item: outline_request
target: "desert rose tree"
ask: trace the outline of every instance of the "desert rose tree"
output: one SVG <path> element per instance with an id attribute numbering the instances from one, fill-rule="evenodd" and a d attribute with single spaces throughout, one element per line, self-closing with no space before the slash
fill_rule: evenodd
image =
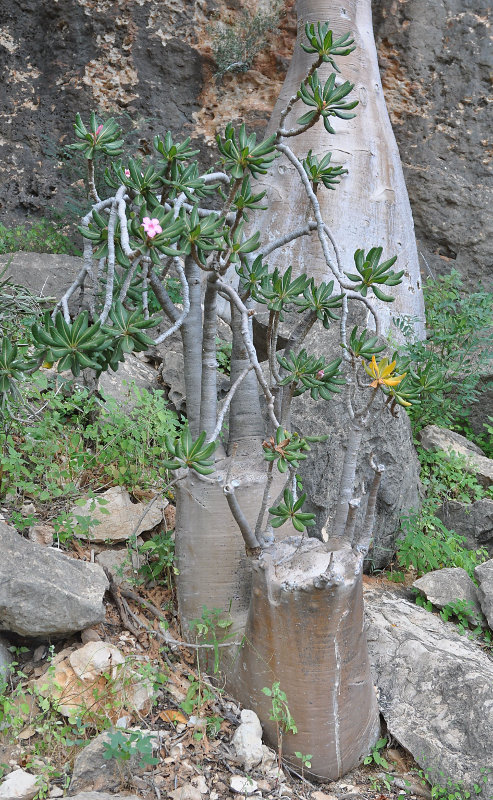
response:
<path id="1" fill-rule="evenodd" d="M 387 355 L 377 301 L 390 304 L 392 288 L 400 284 L 404 271 L 392 269 L 396 258 L 374 242 L 362 242 L 350 264 L 340 257 L 334 236 L 322 215 L 320 198 L 344 179 L 346 170 L 331 163 L 330 154 L 296 156 L 289 143 L 321 122 L 330 138 L 335 120 L 352 120 L 357 105 L 351 83 L 340 79 L 336 61 L 354 52 L 351 34 L 334 35 L 327 24 L 309 23 L 303 47 L 313 60 L 307 73 L 281 113 L 278 129 L 262 142 L 229 124 L 218 140 L 218 171 L 200 172 L 188 139 L 178 144 L 169 133 L 154 140 L 155 158 L 122 160 L 123 142 L 113 119 L 100 124 L 93 113 L 88 127 L 77 116 L 75 148 L 86 158 L 91 207 L 79 227 L 84 239 L 84 264 L 77 278 L 45 321 L 32 327 L 37 348 L 28 363 L 5 337 L 1 345 L 0 386 L 5 403 L 22 374 L 46 362 L 93 379 L 106 369 L 117 370 L 127 353 L 143 351 L 179 331 L 182 336 L 188 424 L 177 441 L 168 440 L 162 467 L 174 475 L 177 504 L 176 540 L 178 604 L 185 636 L 204 606 L 230 611 L 234 633 L 246 633 L 240 653 L 224 660 L 229 685 L 243 703 L 256 709 L 271 738 L 275 737 L 268 698 L 262 689 L 280 682 L 298 731 L 284 737 L 284 756 L 297 764 L 295 752 L 312 753 L 312 775 L 333 780 L 355 766 L 378 738 L 378 712 L 370 674 L 363 623 L 362 566 L 372 535 L 376 500 L 384 465 L 372 459 L 373 483 L 366 498 L 355 497 L 355 476 L 361 432 L 385 413 L 392 414 L 416 401 L 428 379 L 409 370 L 397 354 Z M 298 476 L 299 465 L 308 457 L 311 440 L 289 425 L 293 398 L 309 394 L 313 403 L 324 403 L 344 391 L 349 415 L 348 442 L 333 530 L 327 543 L 306 535 L 315 532 L 313 515 L 302 510 L 305 498 Z M 264 194 L 252 188 L 252 180 L 266 174 L 280 154 L 292 164 L 311 214 L 283 235 L 263 243 L 258 232 L 245 233 L 248 216 L 264 211 Z M 317 282 L 288 261 L 270 270 L 268 259 L 301 237 L 316 242 L 330 279 Z M 232 331 L 231 384 L 225 399 L 218 403 L 217 329 L 220 308 Z M 338 326 L 341 354 L 331 360 L 309 354 L 303 344 L 315 326 Z M 95 180 L 94 161 L 105 154 L 111 163 L 104 175 L 109 197 L 101 198 Z M 267 312 L 264 342 L 253 345 L 253 321 L 260 308 Z M 372 322 L 367 326 L 347 325 L 350 306 L 362 306 Z M 181 303 L 171 301 L 169 278 L 180 281 Z M 360 502 L 365 506 L 363 529 L 355 534 L 355 516 Z M 165 319 L 165 330 L 153 340 L 149 331 Z M 318 68 L 330 66 L 332 73 L 322 82 Z M 262 365 L 256 351 L 267 354 Z"/>

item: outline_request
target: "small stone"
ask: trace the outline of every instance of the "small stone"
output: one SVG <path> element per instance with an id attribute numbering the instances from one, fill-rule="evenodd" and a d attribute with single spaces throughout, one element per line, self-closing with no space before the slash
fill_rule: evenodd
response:
<path id="1" fill-rule="evenodd" d="M 332 794 L 327 794 L 321 791 L 316 791 L 311 794 L 311 796 L 312 800 L 338 800 L 337 796 Z"/>
<path id="2" fill-rule="evenodd" d="M 3 800 L 31 800 L 39 789 L 36 783 L 36 776 L 26 772 L 22 769 L 17 769 L 6 776 L 0 787 L 0 798 Z"/>
<path id="3" fill-rule="evenodd" d="M 31 502 L 27 503 L 24 503 L 21 508 L 21 512 L 22 516 L 27 517 L 31 516 L 36 514 L 36 509 L 35 505 Z"/>
<path id="4" fill-rule="evenodd" d="M 48 650 L 47 646 L 43 644 L 41 645 L 40 645 L 34 650 L 33 659 L 34 662 L 38 662 L 42 660 L 45 656 Z"/>
<path id="5" fill-rule="evenodd" d="M 235 750 L 235 754 L 245 770 L 249 771 L 263 760 L 262 729 L 258 716 L 252 710 L 244 709 L 241 713 L 241 723 L 235 732 L 232 738 L 232 744 Z"/>
<path id="6" fill-rule="evenodd" d="M 208 793 L 208 787 L 205 779 L 203 775 L 197 775 L 191 779 L 191 783 L 197 788 L 202 795 Z"/>
<path id="7" fill-rule="evenodd" d="M 28 538 L 35 543 L 47 546 L 52 546 L 54 539 L 54 529 L 52 526 L 43 524 L 38 524 L 30 527 L 28 531 Z"/>
<path id="8" fill-rule="evenodd" d="M 272 784 L 267 781 L 268 780 L 262 779 L 257 781 L 257 785 L 259 790 L 264 792 L 268 792 L 272 790 Z"/>
<path id="9" fill-rule="evenodd" d="M 93 642 L 102 641 L 100 636 L 95 629 L 91 628 L 87 628 L 81 632 L 81 640 L 83 644 L 87 644 L 89 642 Z"/>
<path id="10" fill-rule="evenodd" d="M 190 783 L 187 783 L 180 787 L 170 792 L 169 793 L 169 797 L 173 800 L 202 800 L 202 796 L 200 791 Z"/>
<path id="11" fill-rule="evenodd" d="M 49 797 L 52 798 L 57 798 L 65 796 L 64 795 L 64 791 L 59 787 L 57 786 L 53 786 L 49 793 Z"/>
<path id="12" fill-rule="evenodd" d="M 250 778 L 243 775 L 235 775 L 230 778 L 230 788 L 233 792 L 247 796 L 253 794 L 257 790 L 258 786 L 257 782 Z"/>

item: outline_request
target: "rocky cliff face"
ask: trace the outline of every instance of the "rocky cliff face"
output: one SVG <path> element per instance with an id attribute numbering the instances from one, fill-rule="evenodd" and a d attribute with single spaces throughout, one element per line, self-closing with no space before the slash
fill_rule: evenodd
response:
<path id="1" fill-rule="evenodd" d="M 77 110 L 117 116 L 128 134 L 129 150 L 149 153 L 154 135 L 170 129 L 177 135 L 192 135 L 206 165 L 214 162 L 213 137 L 230 119 L 242 121 L 262 133 L 282 83 L 295 37 L 294 0 L 286 0 L 286 12 L 278 33 L 269 36 L 269 45 L 246 73 L 227 75 L 220 84 L 213 81 L 214 64 L 211 54 L 211 32 L 219 23 L 237 20 L 247 0 L 27 0 L 20 6 L 12 0 L 4 0 L 0 31 L 0 66 L 6 79 L 0 88 L 0 209 L 5 223 L 11 223 L 83 200 L 82 172 L 63 148 L 71 141 L 73 120 Z M 403 161 L 424 269 L 440 273 L 456 266 L 473 285 L 482 277 L 484 284 L 492 281 L 493 189 L 491 175 L 493 148 L 488 122 L 493 57 L 487 0 L 382 0 L 374 3 L 374 20 L 385 92 Z"/>

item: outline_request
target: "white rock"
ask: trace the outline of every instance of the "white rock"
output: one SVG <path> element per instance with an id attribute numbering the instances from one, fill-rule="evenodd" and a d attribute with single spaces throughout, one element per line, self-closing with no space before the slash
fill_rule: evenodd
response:
<path id="1" fill-rule="evenodd" d="M 187 783 L 182 786 L 170 792 L 169 793 L 169 797 L 173 800 L 202 800 L 202 796 L 200 791 L 190 783 Z"/>
<path id="2" fill-rule="evenodd" d="M 230 780 L 230 788 L 233 792 L 244 795 L 250 795 L 254 793 L 257 789 L 257 783 L 252 779 L 242 775 L 233 775 Z"/>
<path id="3" fill-rule="evenodd" d="M 70 512 L 76 516 L 88 516 L 100 523 L 91 528 L 88 535 L 77 534 L 80 538 L 98 542 L 107 540 L 120 541 L 128 539 L 136 529 L 137 534 L 151 529 L 162 520 L 164 508 L 168 505 L 168 499 L 159 497 L 149 509 L 137 528 L 137 524 L 150 502 L 142 503 L 133 503 L 129 494 L 124 487 L 118 486 L 109 489 L 95 499 L 88 499 L 84 506 L 74 506 Z M 103 504 L 99 504 L 98 499 L 107 501 Z M 75 517 L 74 525 L 78 523 Z"/>
<path id="4" fill-rule="evenodd" d="M 114 680 L 117 674 L 117 667 L 126 661 L 120 651 L 113 645 L 101 641 L 97 642 L 93 641 L 89 641 L 82 647 L 78 649 L 69 656 L 70 664 L 77 676 L 85 680 L 95 680 L 104 673 L 109 673 Z"/>
<path id="5" fill-rule="evenodd" d="M 18 769 L 9 774 L 0 786 L 0 796 L 1 800 L 31 800 L 37 792 L 39 787 L 36 784 L 36 776 L 26 772 L 22 769 Z"/>
<path id="6" fill-rule="evenodd" d="M 261 762 L 263 757 L 262 734 L 262 730 L 260 722 L 256 714 L 252 710 L 244 709 L 241 713 L 241 723 L 235 732 L 232 738 L 232 743 L 237 757 L 240 762 L 247 771 L 256 766 Z"/>

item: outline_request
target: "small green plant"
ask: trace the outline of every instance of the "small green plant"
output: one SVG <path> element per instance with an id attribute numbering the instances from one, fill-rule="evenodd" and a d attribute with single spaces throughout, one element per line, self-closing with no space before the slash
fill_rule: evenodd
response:
<path id="1" fill-rule="evenodd" d="M 304 777 L 304 769 L 311 769 L 311 760 L 313 756 L 310 754 L 303 754 L 296 750 L 295 755 L 296 758 L 300 759 L 302 765 L 301 768 L 301 773 L 303 779 Z"/>
<path id="2" fill-rule="evenodd" d="M 224 340 L 219 337 L 216 337 L 216 348 L 217 346 L 216 354 L 218 365 L 218 370 L 226 376 L 230 376 L 230 370 L 232 347 L 232 343 Z"/>
<path id="3" fill-rule="evenodd" d="M 159 759 L 152 756 L 153 748 L 153 737 L 140 730 L 130 731 L 126 731 L 118 729 L 108 732 L 108 741 L 103 744 L 104 748 L 103 757 L 106 760 L 115 759 L 120 762 L 127 762 L 134 757 L 139 759 L 139 766 L 154 765 L 159 763 Z"/>
<path id="4" fill-rule="evenodd" d="M 382 752 L 386 747 L 388 743 L 387 737 L 381 737 L 376 743 L 372 749 L 371 753 L 367 756 L 365 758 L 363 762 L 365 765 L 374 764 L 382 767 L 386 770 L 390 769 L 389 765 L 385 758 L 383 757 Z"/>
<path id="5" fill-rule="evenodd" d="M 220 654 L 219 650 L 221 645 L 225 644 L 234 637 L 234 633 L 227 633 L 219 639 L 217 635 L 218 630 L 223 632 L 228 630 L 232 624 L 232 620 L 230 616 L 223 617 L 224 611 L 217 608 L 209 609 L 203 605 L 201 618 L 191 621 L 190 628 L 196 632 L 197 639 L 202 639 L 213 646 L 214 657 L 213 670 L 215 675 L 219 670 Z"/>
<path id="6" fill-rule="evenodd" d="M 212 687 L 203 681 L 201 677 L 197 678 L 190 674 L 188 677 L 190 683 L 185 700 L 180 704 L 180 708 L 188 715 L 200 712 L 205 704 L 215 699 L 216 694 Z"/>
<path id="7" fill-rule="evenodd" d="M 479 614 L 473 603 L 465 599 L 456 599 L 444 606 L 440 612 L 441 618 L 445 621 L 452 619 L 456 621 L 461 633 L 465 633 L 471 627 L 481 630 L 481 624 L 483 620 L 482 614 Z"/>
<path id="8" fill-rule="evenodd" d="M 281 770 L 282 758 L 282 741 L 284 733 L 296 734 L 298 731 L 295 721 L 292 716 L 289 709 L 287 697 L 285 692 L 281 690 L 279 681 L 274 681 L 271 688 L 265 687 L 261 690 L 265 695 L 271 698 L 271 706 L 270 719 L 275 722 L 276 726 L 278 749 L 278 769 Z"/>
<path id="9" fill-rule="evenodd" d="M 226 26 L 222 25 L 212 29 L 212 50 L 217 66 L 216 77 L 220 78 L 227 73 L 245 72 L 251 67 L 255 57 L 267 44 L 267 35 L 278 27 L 283 4 L 280 0 L 272 0 L 268 11 L 257 10 L 254 14 L 249 10 L 244 10 L 235 24 Z"/>
<path id="10" fill-rule="evenodd" d="M 428 452 L 418 446 L 417 451 L 421 466 L 420 479 L 426 491 L 427 498 L 431 501 L 435 502 L 437 506 L 451 500 L 455 500 L 466 503 L 470 503 L 492 494 L 481 485 L 474 474 L 467 469 L 467 457 L 455 453 L 449 454 L 442 452 Z"/>
<path id="11" fill-rule="evenodd" d="M 398 563 L 407 569 L 413 568 L 421 575 L 433 570 L 449 567 L 462 567 L 473 579 L 475 566 L 489 559 L 487 551 L 483 547 L 472 550 L 466 548 L 466 539 L 453 531 L 449 531 L 433 513 L 434 504 L 425 501 L 420 512 L 412 511 L 401 519 L 401 527 L 405 537 L 398 542 L 397 557 Z"/>
<path id="12" fill-rule="evenodd" d="M 480 774 L 475 782 L 469 788 L 465 787 L 462 781 L 454 781 L 450 778 L 446 778 L 443 772 L 438 773 L 442 782 L 438 783 L 430 777 L 429 772 L 421 769 L 414 769 L 412 770 L 417 776 L 423 787 L 429 788 L 432 800 L 468 800 L 472 797 L 482 795 L 483 790 L 488 780 L 488 776 L 492 770 L 488 768 L 480 768 Z"/>
<path id="13" fill-rule="evenodd" d="M 168 589 L 172 589 L 174 576 L 179 573 L 174 563 L 174 540 L 170 531 L 158 532 L 139 547 L 139 553 L 146 557 L 146 561 L 139 569 L 140 574 L 146 581 L 158 581 L 167 587 Z"/>

